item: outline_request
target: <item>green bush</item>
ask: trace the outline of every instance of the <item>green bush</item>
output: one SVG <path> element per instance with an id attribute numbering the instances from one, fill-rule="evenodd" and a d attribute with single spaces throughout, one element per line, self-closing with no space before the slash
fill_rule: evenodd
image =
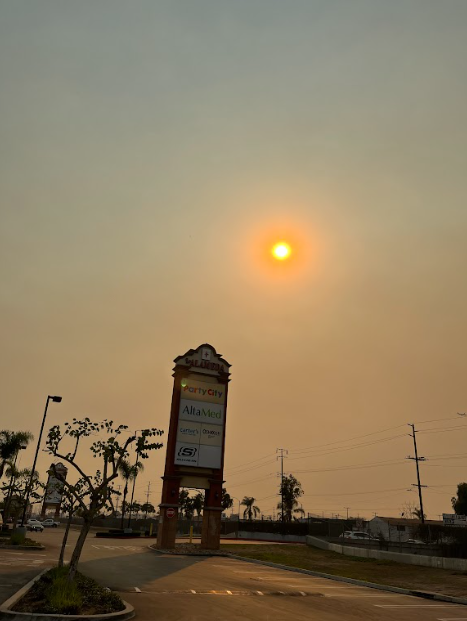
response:
<path id="1" fill-rule="evenodd" d="M 22 535 L 18 533 L 13 533 L 10 538 L 9 544 L 14 545 L 21 545 L 24 543 L 25 539 L 24 535 Z"/>

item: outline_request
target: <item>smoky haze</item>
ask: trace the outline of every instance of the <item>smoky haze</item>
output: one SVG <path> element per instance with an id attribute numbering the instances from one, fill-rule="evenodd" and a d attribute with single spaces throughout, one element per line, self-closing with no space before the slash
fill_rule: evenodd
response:
<path id="1" fill-rule="evenodd" d="M 234 497 L 253 496 L 266 515 L 271 515 L 278 499 L 276 447 L 290 450 L 284 468 L 302 481 L 304 511 L 322 514 L 396 515 L 405 501 L 417 501 L 416 493 L 407 491 L 416 480 L 408 422 L 448 419 L 419 425 L 419 453 L 431 459 L 420 467 L 428 517 L 447 512 L 458 482 L 465 480 L 467 422 L 456 413 L 465 411 L 467 263 L 465 192 L 467 6 L 464 1 L 344 0 L 135 1 L 108 0 L 75 2 L 17 0 L 0 4 L 1 162 L 0 298 L 2 314 L 2 427 L 38 432 L 46 394 L 63 395 L 63 403 L 50 405 L 48 426 L 85 415 L 94 420 L 109 418 L 134 428 L 168 426 L 174 357 L 207 341 L 232 364 L 226 439 L 226 487 Z M 165 452 L 151 455 L 137 484 L 135 499 L 143 502 L 151 480 L 151 501 L 158 505 Z M 289 262 L 277 266 L 268 253 L 271 245 L 285 239 L 294 250 Z M 21 466 L 32 465 L 33 447 L 21 454 Z M 41 452 L 37 466 L 43 474 L 51 459 Z M 88 469 L 96 468 L 92 457 L 82 452 Z"/>

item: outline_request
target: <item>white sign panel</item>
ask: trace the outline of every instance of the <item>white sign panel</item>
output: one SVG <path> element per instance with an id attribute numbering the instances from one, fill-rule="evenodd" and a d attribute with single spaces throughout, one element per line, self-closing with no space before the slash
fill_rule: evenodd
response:
<path id="1" fill-rule="evenodd" d="M 217 425 L 212 425 L 203 423 L 201 424 L 200 437 L 200 444 L 203 445 L 222 447 L 223 439 L 223 426 Z"/>
<path id="2" fill-rule="evenodd" d="M 201 436 L 201 430 L 202 424 L 184 420 L 179 420 L 178 428 L 177 433 L 177 441 L 181 442 L 199 444 Z"/>
<path id="3" fill-rule="evenodd" d="M 46 504 L 61 504 L 62 494 L 62 489 L 63 485 L 55 476 L 50 476 L 48 482 L 45 500 Z"/>
<path id="4" fill-rule="evenodd" d="M 453 514 L 443 514 L 443 521 L 444 525 L 449 526 L 454 526 L 467 527 L 467 516 L 463 515 Z"/>
<path id="5" fill-rule="evenodd" d="M 183 442 L 176 442 L 175 457 L 174 464 L 193 466 L 198 466 L 199 454 L 199 444 L 191 444 Z"/>
<path id="6" fill-rule="evenodd" d="M 214 446 L 200 445 L 199 450 L 199 455 L 198 466 L 201 467 L 217 469 L 221 467 L 222 453 L 222 446 Z"/>
<path id="7" fill-rule="evenodd" d="M 224 425 L 224 405 L 217 404 L 206 402 L 181 399 L 180 403 L 179 420 L 186 420 L 194 422 L 200 422 L 220 425 Z"/>

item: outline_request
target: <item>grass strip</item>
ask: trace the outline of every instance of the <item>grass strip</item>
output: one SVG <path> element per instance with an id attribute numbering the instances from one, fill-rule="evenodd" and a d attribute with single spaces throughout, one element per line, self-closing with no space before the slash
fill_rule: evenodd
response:
<path id="1" fill-rule="evenodd" d="M 467 597 L 467 572 L 432 568 L 402 564 L 393 561 L 344 556 L 334 552 L 318 549 L 303 545 L 266 545 L 251 545 L 223 544 L 220 549 L 239 556 L 280 564 L 292 567 L 310 570 L 374 583 L 459 597 Z"/>

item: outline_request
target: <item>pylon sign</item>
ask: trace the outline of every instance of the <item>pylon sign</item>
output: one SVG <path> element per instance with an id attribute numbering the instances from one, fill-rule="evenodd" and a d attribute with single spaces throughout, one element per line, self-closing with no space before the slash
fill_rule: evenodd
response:
<path id="1" fill-rule="evenodd" d="M 41 512 L 41 516 L 45 516 L 46 511 L 50 507 L 55 509 L 55 515 L 58 517 L 62 500 L 63 490 L 63 483 L 54 474 L 58 474 L 65 479 L 67 475 L 67 468 L 60 462 L 56 464 L 52 464 L 50 469 L 42 508 Z"/>
<path id="2" fill-rule="evenodd" d="M 175 359 L 174 380 L 167 449 L 158 535 L 158 545 L 162 548 L 170 548 L 175 546 L 176 526 L 173 510 L 178 511 L 178 497 L 180 487 L 184 487 L 205 490 L 205 505 L 203 513 L 202 546 L 208 549 L 219 548 L 220 519 L 222 510 L 221 503 L 223 476 L 229 370 L 230 366 L 216 351 L 212 345 L 204 344 Z"/>

